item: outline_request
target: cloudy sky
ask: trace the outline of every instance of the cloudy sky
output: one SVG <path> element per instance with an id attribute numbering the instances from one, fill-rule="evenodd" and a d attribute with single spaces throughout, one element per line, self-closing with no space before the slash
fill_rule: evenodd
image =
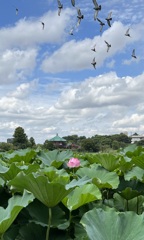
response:
<path id="1" fill-rule="evenodd" d="M 0 142 L 5 141 L 13 136 L 14 131 L 16 127 L 21 126 L 29 138 L 34 137 L 36 143 L 44 143 L 45 140 L 55 136 L 57 132 L 61 137 L 75 134 L 82 136 L 90 137 L 98 134 L 105 134 L 109 135 L 124 132 L 128 132 L 129 135 L 136 132 L 140 134 L 144 134 L 144 21 L 143 17 L 144 7 L 144 0 L 116 0 L 106 1 L 102 0 L 98 2 L 102 7 L 98 14 L 98 18 L 105 23 L 101 32 L 99 22 L 94 20 L 94 5 L 92 0 L 75 0 L 75 7 L 73 7 L 70 0 L 61 0 L 63 7 L 59 17 L 57 0 L 1 0 L 0 17 Z M 84 17 L 78 26 L 77 8 L 79 8 Z M 110 28 L 105 20 L 112 11 L 112 17 L 111 26 Z M 96 70 L 91 63 L 95 57 L 96 63 Z M 136 58 L 131 57 L 133 49 L 135 49 Z M 106 40 L 111 46 L 107 53 Z M 129 29 L 130 38 L 124 34 Z M 96 52 L 90 50 L 95 46 Z M 73 35 L 70 34 L 72 29 Z M 44 30 L 42 23 L 44 23 Z"/>

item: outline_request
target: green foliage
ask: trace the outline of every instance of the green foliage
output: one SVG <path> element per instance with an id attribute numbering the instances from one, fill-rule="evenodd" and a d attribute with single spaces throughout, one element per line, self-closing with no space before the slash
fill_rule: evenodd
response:
<path id="1" fill-rule="evenodd" d="M 17 127 L 15 130 L 14 134 L 13 135 L 13 145 L 17 147 L 19 149 L 24 149 L 28 147 L 28 139 L 26 134 L 25 133 L 23 128 L 21 127 Z"/>
<path id="2" fill-rule="evenodd" d="M 0 210 L 0 237 L 6 231 L 15 219 L 22 208 L 27 206 L 34 198 L 32 194 L 28 193 L 25 191 L 24 190 L 23 196 L 14 196 L 11 198 L 9 200 L 7 208 L 5 209 L 1 207 Z"/>
<path id="3" fill-rule="evenodd" d="M 43 145 L 43 147 L 44 149 L 53 150 L 55 149 L 55 147 L 53 143 L 53 142 L 46 140 Z"/>
<path id="4" fill-rule="evenodd" d="M 55 183 L 55 178 L 54 180 L 50 182 L 47 176 L 42 175 L 41 177 L 40 173 L 38 174 L 29 174 L 27 175 L 22 172 L 15 177 L 15 178 L 9 182 L 9 185 L 14 186 L 17 190 L 18 191 L 23 191 L 23 189 L 25 189 L 32 193 L 33 193 L 34 196 L 45 205 L 48 207 L 53 207 L 57 205 L 71 190 L 66 190 L 65 188 L 66 183 L 67 185 L 69 178 L 68 180 L 66 176 L 65 179 L 65 184 L 63 183 L 62 182 L 60 177 L 58 178 L 56 182 Z"/>
<path id="5" fill-rule="evenodd" d="M 98 152 L 100 149 L 99 145 L 92 139 L 89 138 L 87 139 L 82 140 L 81 145 L 84 150 L 91 152 Z"/>
<path id="6" fill-rule="evenodd" d="M 46 151 L 40 151 L 38 155 L 39 160 L 42 161 L 43 164 L 47 166 L 54 166 L 58 168 L 63 164 L 65 160 L 67 160 L 72 157 L 73 154 L 72 151 L 66 150 L 68 151 L 63 151 L 61 152 L 57 150 L 50 151 L 44 150 Z"/>
<path id="7" fill-rule="evenodd" d="M 96 238 L 99 240 L 143 240 L 144 232 L 144 227 L 143 229 L 144 221 L 143 217 L 142 215 L 138 215 L 133 212 L 129 212 L 121 213 L 117 212 L 113 209 L 108 209 L 105 211 L 102 209 L 98 209 L 94 208 L 94 209 L 84 214 L 82 218 L 81 222 L 85 228 L 90 240 L 95 240 Z"/>
<path id="8" fill-rule="evenodd" d="M 144 191 L 144 148 L 132 144 L 125 148 L 113 153 L 88 153 L 86 154 L 74 153 L 68 150 L 67 151 L 34 149 L 30 148 L 0 153 L 0 233 L 3 240 L 30 240 L 34 239 L 49 240 L 53 239 L 76 240 L 93 240 L 97 236 L 97 240 L 121 240 L 143 240 L 144 231 L 143 233 Z M 67 163 L 71 157 L 77 157 L 80 161 L 80 166 L 77 168 L 68 168 Z M 108 143 L 106 138 L 103 143 Z"/>
<path id="9" fill-rule="evenodd" d="M 33 147 L 37 146 L 36 145 L 35 141 L 33 137 L 30 137 L 29 142 L 29 147 L 33 148 Z"/>
<path id="10" fill-rule="evenodd" d="M 2 151 L 8 151 L 14 149 L 14 147 L 12 143 L 8 143 L 2 142 L 0 144 L 0 151 L 4 152 Z"/>

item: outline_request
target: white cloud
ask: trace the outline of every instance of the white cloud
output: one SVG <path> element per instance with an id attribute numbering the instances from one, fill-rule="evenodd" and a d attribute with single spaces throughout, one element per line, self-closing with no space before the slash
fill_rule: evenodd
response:
<path id="1" fill-rule="evenodd" d="M 50 11 L 46 13 L 42 16 L 38 18 L 27 18 L 21 19 L 13 26 L 5 28 L 1 28 L 0 31 L 0 50 L 2 50 L 6 48 L 14 48 L 12 47 L 23 48 L 33 46 L 38 44 L 51 43 L 53 44 L 62 42 L 65 38 L 66 37 L 65 32 L 65 30 L 70 23 L 70 20 L 74 13 L 73 10 L 67 8 L 63 10 L 63 14 L 59 17 L 57 13 L 57 11 Z M 41 21 L 45 23 L 45 27 L 43 31 Z"/>
<path id="2" fill-rule="evenodd" d="M 36 62 L 37 50 L 35 49 L 23 50 L 14 49 L 10 50 L 7 50 L 2 53 L 0 57 L 0 83 L 2 84 L 6 84 L 14 82 L 18 80 L 22 80 L 26 75 L 30 74 L 30 72 L 34 69 Z"/>
<path id="3" fill-rule="evenodd" d="M 132 132 L 136 131 L 136 129 L 143 130 L 144 108 L 140 107 L 143 103 L 143 81 L 144 73 L 134 78 L 126 76 L 121 78 L 114 72 L 110 72 L 96 77 L 91 77 L 80 83 L 79 82 L 69 85 L 69 89 L 65 90 L 61 90 L 59 97 L 56 95 L 51 102 L 51 95 L 46 95 L 41 98 L 41 93 L 37 91 L 40 83 L 35 80 L 28 84 L 20 84 L 13 92 L 7 93 L 7 96 L 0 99 L 0 117 L 1 115 L 0 127 L 3 135 L 4 127 L 7 129 L 5 137 L 10 137 L 13 133 L 15 126 L 22 126 L 25 130 L 28 136 L 33 136 L 36 140 L 36 142 L 43 142 L 53 136 L 58 132 L 60 136 L 75 134 L 89 136 L 97 134 L 110 134 L 127 131 Z M 27 94 L 31 88 L 35 91 L 35 94 L 28 99 Z M 23 99 L 19 98 L 22 93 Z"/>
<path id="4" fill-rule="evenodd" d="M 29 83 L 23 83 L 18 86 L 15 91 L 14 91 L 7 95 L 10 97 L 18 98 L 21 99 L 25 98 L 30 95 L 30 93 L 34 91 L 37 87 L 38 83 L 38 80 L 36 79 L 34 80 Z"/>

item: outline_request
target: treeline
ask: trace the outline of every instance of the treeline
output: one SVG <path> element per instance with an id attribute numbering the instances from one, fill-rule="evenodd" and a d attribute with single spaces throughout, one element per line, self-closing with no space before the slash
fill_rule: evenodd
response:
<path id="1" fill-rule="evenodd" d="M 78 137 L 77 135 L 67 136 L 63 137 L 68 141 L 71 141 L 76 143 L 77 144 L 81 146 L 81 150 L 83 150 L 93 152 L 105 151 L 109 149 L 113 149 L 116 150 L 120 148 L 123 148 L 131 143 L 131 137 L 129 137 L 125 134 L 123 133 L 119 133 L 121 134 L 107 135 L 97 135 L 87 138 L 84 136 L 82 136 Z"/>
<path id="2" fill-rule="evenodd" d="M 90 137 L 86 138 L 85 136 L 71 135 L 67 136 L 63 136 L 63 138 L 67 140 L 66 144 L 65 144 L 64 148 L 69 149 L 75 149 L 78 151 L 85 151 L 92 152 L 107 151 L 111 149 L 116 150 L 120 148 L 124 148 L 125 147 L 131 143 L 131 137 L 130 137 L 123 133 L 119 133 L 121 134 L 107 135 L 97 135 Z M 34 148 L 41 147 L 41 148 L 50 150 L 54 150 L 56 147 L 52 142 L 46 139 L 43 144 L 37 144 L 35 143 L 35 139 L 32 137 L 28 138 L 23 128 L 21 127 L 17 127 L 14 132 L 13 137 L 10 142 L 4 143 L 5 142 L 0 143 L 0 151 L 5 151 L 29 148 L 27 147 Z M 142 141 L 137 142 L 137 145 L 141 145 L 144 146 L 144 140 Z"/>

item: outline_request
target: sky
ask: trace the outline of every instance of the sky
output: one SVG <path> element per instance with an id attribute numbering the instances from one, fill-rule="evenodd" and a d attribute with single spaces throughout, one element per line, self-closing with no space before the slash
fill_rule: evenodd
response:
<path id="1" fill-rule="evenodd" d="M 33 137 L 36 143 L 43 143 L 53 137 L 58 133 L 60 137 L 74 135 L 90 137 L 96 135 L 109 135 L 123 133 L 130 135 L 136 132 L 139 134 L 144 134 L 144 17 L 144 0 L 113 0 L 109 1 L 99 0 L 97 5 L 101 5 L 101 9 L 98 13 L 98 18 L 105 23 L 101 32 L 98 20 L 94 20 L 94 5 L 92 0 L 75 0 L 75 7 L 72 5 L 71 0 L 61 0 L 63 7 L 59 17 L 57 0 L 1 0 L 0 17 L 0 142 L 6 142 L 8 138 L 13 137 L 14 132 L 17 127 L 22 127 L 29 138 Z M 84 17 L 78 25 L 77 9 L 80 9 L 81 13 Z M 111 11 L 111 28 L 107 23 L 106 19 Z M 135 49 L 136 58 L 132 57 L 132 50 Z M 105 41 L 111 45 L 108 52 Z M 96 62 L 96 69 L 92 64 L 94 57 Z M 130 38 L 124 34 L 129 29 Z M 73 35 L 69 34 L 73 28 Z M 95 46 L 95 52 L 91 50 Z M 42 23 L 44 23 L 44 30 Z"/>

